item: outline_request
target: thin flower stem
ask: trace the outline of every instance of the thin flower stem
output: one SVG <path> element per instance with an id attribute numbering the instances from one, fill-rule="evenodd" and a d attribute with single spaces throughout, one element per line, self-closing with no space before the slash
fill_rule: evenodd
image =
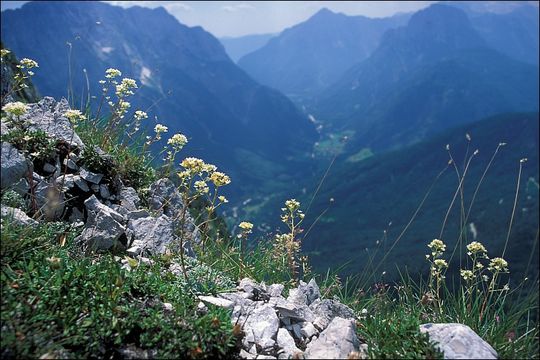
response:
<path id="1" fill-rule="evenodd" d="M 526 160 L 527 159 L 521 159 L 519 165 L 518 179 L 517 179 L 515 196 L 514 201 L 511 217 L 507 234 L 503 250 L 501 257 L 505 258 L 504 257 L 507 247 L 510 236 L 516 209 L 520 187 L 520 181 L 522 172 L 523 164 Z"/>

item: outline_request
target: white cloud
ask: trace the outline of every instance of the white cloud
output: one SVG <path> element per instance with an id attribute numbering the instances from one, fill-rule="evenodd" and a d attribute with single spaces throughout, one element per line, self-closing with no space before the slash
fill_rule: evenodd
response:
<path id="1" fill-rule="evenodd" d="M 168 3 L 162 6 L 164 7 L 169 11 L 173 12 L 176 11 L 192 11 L 193 9 L 193 7 L 187 4 L 179 2 L 174 2 L 176 3 Z"/>
<path id="2" fill-rule="evenodd" d="M 221 7 L 222 10 L 229 12 L 235 12 L 243 10 L 251 10 L 256 8 L 252 5 L 247 3 L 239 3 L 241 4 L 230 5 L 226 5 Z"/>

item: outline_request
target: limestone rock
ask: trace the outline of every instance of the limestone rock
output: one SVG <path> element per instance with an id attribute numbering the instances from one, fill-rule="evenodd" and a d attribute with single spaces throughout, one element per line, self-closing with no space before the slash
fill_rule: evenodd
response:
<path id="1" fill-rule="evenodd" d="M 237 287 L 237 289 L 242 291 L 245 292 L 247 298 L 253 300 L 257 299 L 259 298 L 261 294 L 265 293 L 267 292 L 263 290 L 263 287 L 251 279 L 247 278 L 243 278 L 245 279 L 242 279 Z"/>
<path id="2" fill-rule="evenodd" d="M 471 328 L 465 325 L 456 323 L 443 323 L 437 324 L 429 323 L 420 325 L 420 331 L 429 334 L 430 340 L 437 344 L 438 348 L 444 353 L 444 359 L 497 359 L 498 355 L 491 345 L 478 336 Z"/>
<path id="3" fill-rule="evenodd" d="M 34 194 L 37 206 L 39 210 L 47 220 L 57 220 L 61 218 L 64 212 L 65 206 L 65 193 L 61 190 L 59 186 L 54 183 L 49 183 L 45 181 L 39 181 L 34 188 Z"/>
<path id="4" fill-rule="evenodd" d="M 84 244 L 94 250 L 108 250 L 114 248 L 124 248 L 127 244 L 126 229 L 123 225 L 124 218 L 117 212 L 102 203 L 93 195 L 84 202 L 88 214 L 88 218 L 85 227 L 83 231 L 76 241 Z"/>
<path id="5" fill-rule="evenodd" d="M 347 319 L 355 319 L 354 311 L 347 306 L 335 300 L 326 299 L 322 300 L 318 299 L 311 304 L 310 308 L 313 312 L 315 316 L 315 320 L 313 322 L 314 326 L 320 331 L 324 330 L 328 325 L 335 317 L 339 317 Z"/>
<path id="6" fill-rule="evenodd" d="M 355 321 L 338 317 L 335 317 L 330 323 L 326 329 L 321 333 L 319 337 L 308 344 L 305 352 L 306 358 L 323 359 L 344 359 L 348 357 L 350 353 L 359 351 L 360 347 L 360 343 L 355 331 Z"/>
<path id="7" fill-rule="evenodd" d="M 168 248 L 174 248 L 179 246 L 180 242 L 176 236 L 172 221 L 168 216 L 163 214 L 157 218 L 153 217 L 146 217 L 129 220 L 128 227 L 133 235 L 133 241 L 129 251 L 138 254 L 145 252 L 152 254 L 164 254 Z M 195 256 L 188 243 L 184 243 L 186 253 L 190 256 Z"/>
<path id="8" fill-rule="evenodd" d="M 96 185 L 100 183 L 103 177 L 103 174 L 96 174 L 87 170 L 81 167 L 80 172 L 80 177 L 86 181 Z M 99 188 L 98 186 L 98 190 L 99 192 Z"/>
<path id="9" fill-rule="evenodd" d="M 199 296 L 199 300 L 200 300 L 208 304 L 211 304 L 220 307 L 231 309 L 234 307 L 234 303 L 231 301 L 226 299 L 213 297 L 211 296 Z"/>
<path id="10" fill-rule="evenodd" d="M 17 208 L 14 208 L 2 205 L 1 208 L 1 218 L 9 218 L 14 223 L 18 225 L 25 226 L 34 226 L 38 225 L 38 222 L 34 220 L 29 217 L 21 210 Z"/>
<path id="11" fill-rule="evenodd" d="M 282 296 L 282 293 L 284 289 L 284 285 L 282 284 L 273 284 L 269 286 L 268 285 L 267 290 L 268 294 L 272 297 L 278 297 Z"/>
<path id="12" fill-rule="evenodd" d="M 1 181 L 1 188 L 5 189 L 19 181 L 24 177 L 33 173 L 33 167 L 31 162 L 25 159 L 24 155 L 9 143 L 2 142 L 1 147 L 1 159 L 0 163 L 1 167 L 0 177 Z"/>
<path id="13" fill-rule="evenodd" d="M 253 310 L 249 315 L 244 326 L 246 331 L 253 331 L 254 343 L 263 350 L 267 350 L 273 348 L 279 327 L 279 320 L 274 309 L 265 303 L 264 305 Z"/>
<path id="14" fill-rule="evenodd" d="M 119 196 L 120 204 L 125 208 L 130 211 L 136 211 L 138 206 L 140 202 L 140 199 L 136 191 L 131 187 L 123 187 L 120 191 Z"/>
<path id="15" fill-rule="evenodd" d="M 170 217 L 174 224 L 175 228 L 183 226 L 182 231 L 186 240 L 196 243 L 200 243 L 200 234 L 194 222 L 187 209 L 184 212 L 184 204 L 181 196 L 173 182 L 169 179 L 163 178 L 151 184 L 149 195 L 149 208 L 159 215 L 164 214 Z"/>
<path id="16" fill-rule="evenodd" d="M 295 342 L 293 338 L 287 330 L 283 328 L 278 330 L 277 338 L 277 342 L 278 346 L 282 349 L 287 356 L 291 357 L 300 355 L 303 352 L 297 348 Z"/>
<path id="17" fill-rule="evenodd" d="M 81 139 L 75 132 L 71 123 L 63 114 L 70 109 L 67 100 L 63 99 L 57 103 L 53 97 L 45 97 L 36 104 L 28 104 L 28 108 L 27 113 L 21 116 L 21 120 L 26 122 L 30 130 L 41 130 L 47 133 L 52 139 L 60 140 L 83 149 L 84 145 Z"/>

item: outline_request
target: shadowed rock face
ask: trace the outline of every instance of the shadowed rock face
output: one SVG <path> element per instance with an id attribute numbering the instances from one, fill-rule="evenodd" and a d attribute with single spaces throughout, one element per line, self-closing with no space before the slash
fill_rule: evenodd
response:
<path id="1" fill-rule="evenodd" d="M 430 340 L 436 343 L 438 348 L 444 353 L 444 359 L 498 359 L 497 353 L 492 346 L 479 337 L 475 332 L 466 325 L 454 323 L 446 323 L 437 324 L 429 323 L 420 326 L 420 331 L 429 334 Z"/>

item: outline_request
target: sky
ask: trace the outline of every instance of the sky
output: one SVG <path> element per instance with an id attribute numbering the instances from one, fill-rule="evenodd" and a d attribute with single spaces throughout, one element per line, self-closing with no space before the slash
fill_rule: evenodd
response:
<path id="1" fill-rule="evenodd" d="M 413 12 L 428 6 L 436 1 L 104 1 L 111 4 L 126 7 L 137 5 L 152 8 L 163 6 L 182 23 L 189 26 L 201 26 L 217 37 L 231 36 L 235 37 L 254 34 L 277 33 L 298 23 L 306 20 L 322 8 L 326 7 L 335 12 L 340 12 L 350 15 L 362 15 L 370 17 L 384 17 L 393 15 L 399 12 Z M 1 10 L 20 7 L 27 1 L 5 1 L 1 0 Z"/>

